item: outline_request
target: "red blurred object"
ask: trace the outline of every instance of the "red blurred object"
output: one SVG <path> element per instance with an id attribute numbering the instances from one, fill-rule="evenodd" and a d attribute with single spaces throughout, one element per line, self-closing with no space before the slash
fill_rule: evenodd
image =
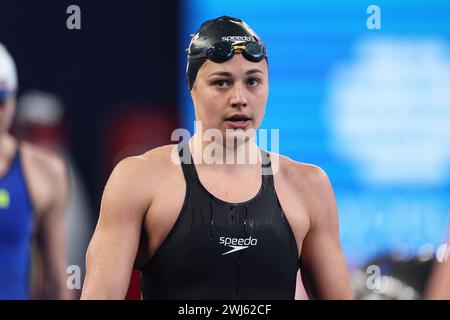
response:
<path id="1" fill-rule="evenodd" d="M 105 155 L 108 163 L 114 167 L 123 158 L 136 155 L 141 154 L 153 148 L 171 143 L 171 135 L 178 125 L 177 116 L 163 110 L 172 108 L 157 108 L 150 106 L 130 106 L 122 109 L 109 123 L 106 132 Z"/>
<path id="2" fill-rule="evenodd" d="M 129 288 L 127 293 L 126 296 L 125 300 L 141 300 L 140 276 L 140 271 L 134 269 L 131 276 Z"/>

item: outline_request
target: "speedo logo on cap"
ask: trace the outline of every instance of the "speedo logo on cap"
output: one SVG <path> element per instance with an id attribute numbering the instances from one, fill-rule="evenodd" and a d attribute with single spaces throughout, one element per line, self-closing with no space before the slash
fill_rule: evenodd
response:
<path id="1" fill-rule="evenodd" d="M 245 41 L 251 41 L 251 37 L 247 36 L 223 36 L 222 39 L 222 41 L 232 42 Z"/>
<path id="2" fill-rule="evenodd" d="M 236 238 L 224 237 L 220 237 L 219 240 L 219 244 L 230 247 L 232 249 L 222 254 L 223 255 L 229 254 L 235 252 L 246 249 L 251 246 L 256 246 L 258 241 L 257 240 L 257 239 L 251 237 L 247 238 Z"/>

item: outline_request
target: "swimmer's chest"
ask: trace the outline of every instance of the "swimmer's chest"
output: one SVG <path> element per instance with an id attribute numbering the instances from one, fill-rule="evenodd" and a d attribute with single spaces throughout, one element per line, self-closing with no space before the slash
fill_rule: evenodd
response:
<path id="1" fill-rule="evenodd" d="M 270 239 L 282 245 L 292 246 L 292 240 L 296 241 L 292 229 L 304 233 L 302 229 L 291 227 L 279 203 L 274 186 L 273 181 L 262 181 L 263 177 L 242 177 L 242 179 L 215 179 L 211 176 L 200 174 L 201 180 L 186 184 L 184 177 L 172 174 L 160 187 L 145 218 L 140 253 L 138 257 L 138 261 L 147 261 L 157 253 L 162 245 L 167 246 L 167 242 L 171 242 L 176 238 L 183 245 L 190 243 L 206 241 L 218 253 L 226 253 L 229 246 L 246 246 L 250 247 L 257 242 L 258 238 L 247 239 L 258 235 L 261 239 Z M 265 240 L 259 240 L 259 247 L 263 247 Z M 297 223 L 299 219 L 289 219 Z M 223 183 L 212 183 L 219 180 Z M 298 247 L 300 243 L 293 243 Z M 272 243 L 267 245 L 274 247 Z"/>

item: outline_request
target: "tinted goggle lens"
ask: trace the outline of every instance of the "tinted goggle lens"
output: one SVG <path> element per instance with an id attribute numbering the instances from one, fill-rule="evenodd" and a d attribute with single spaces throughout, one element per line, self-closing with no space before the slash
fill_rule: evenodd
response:
<path id="1" fill-rule="evenodd" d="M 207 53 L 207 58 L 215 62 L 223 62 L 228 60 L 231 59 L 234 54 L 234 49 L 231 43 L 227 42 L 219 42 L 213 46 L 209 47 Z"/>
<path id="2" fill-rule="evenodd" d="M 264 47 L 259 44 L 254 42 L 250 42 L 245 45 L 245 49 L 243 52 L 244 56 L 248 59 L 255 62 L 260 61 L 265 57 L 265 52 Z"/>
<path id="3" fill-rule="evenodd" d="M 9 96 L 8 93 L 0 91 L 0 105 L 2 105 L 7 101 Z"/>

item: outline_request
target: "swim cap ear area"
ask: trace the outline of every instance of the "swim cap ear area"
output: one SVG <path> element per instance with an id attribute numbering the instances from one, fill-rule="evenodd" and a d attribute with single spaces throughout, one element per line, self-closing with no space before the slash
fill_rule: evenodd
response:
<path id="1" fill-rule="evenodd" d="M 186 71 L 187 79 L 187 83 L 190 91 L 191 91 L 198 72 L 203 63 L 208 59 L 218 63 L 231 59 L 234 54 L 235 49 L 240 49 L 244 57 L 248 60 L 254 62 L 258 62 L 265 58 L 268 63 L 268 57 L 266 48 L 258 35 L 242 20 L 228 16 L 222 16 L 215 19 L 208 20 L 203 23 L 192 38 L 188 50 L 188 59 Z"/>

